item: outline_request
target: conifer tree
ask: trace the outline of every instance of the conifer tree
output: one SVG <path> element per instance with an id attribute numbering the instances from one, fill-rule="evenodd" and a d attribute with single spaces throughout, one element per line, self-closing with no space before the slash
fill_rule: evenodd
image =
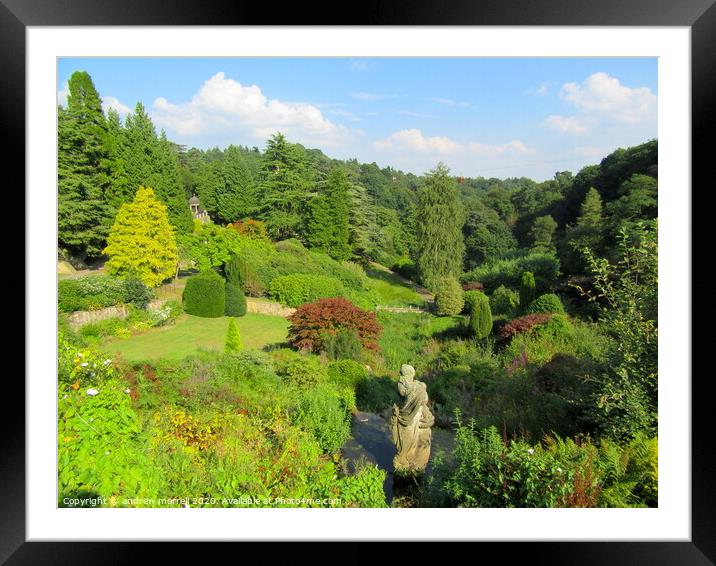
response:
<path id="1" fill-rule="evenodd" d="M 108 238 L 104 253 L 110 255 L 106 265 L 108 273 L 122 276 L 130 274 L 139 277 L 148 287 L 155 287 L 174 275 L 178 260 L 178 254 L 174 231 L 168 219 L 166 206 L 156 199 L 151 188 L 139 187 L 132 202 L 124 204 L 118 212 Z"/>
<path id="2" fill-rule="evenodd" d="M 491 333 L 493 324 L 492 315 L 489 299 L 484 293 L 477 291 L 472 302 L 469 315 L 469 324 L 475 338 L 482 339 L 486 337 Z"/>
<path id="3" fill-rule="evenodd" d="M 553 240 L 554 234 L 558 225 L 550 215 L 545 215 L 535 219 L 529 234 L 532 241 L 532 251 L 540 253 L 550 253 L 556 250 Z"/>
<path id="4" fill-rule="evenodd" d="M 311 180 L 303 155 L 297 147 L 288 143 L 282 133 L 277 133 L 268 140 L 267 147 L 262 159 L 261 172 L 262 179 L 259 188 L 262 199 L 260 218 L 264 220 L 271 236 L 276 239 L 283 239 L 298 235 L 302 220 L 301 213 L 311 184 Z"/>
<path id="5" fill-rule="evenodd" d="M 173 146 L 166 138 L 164 131 L 158 138 L 154 127 L 142 104 L 138 103 L 133 114 L 127 115 L 122 154 L 127 181 L 127 192 L 132 195 L 141 186 L 152 186 L 157 197 L 166 205 L 171 222 L 180 233 L 191 233 L 193 226 L 192 218 L 179 169 L 178 156 Z"/>
<path id="6" fill-rule="evenodd" d="M 349 182 L 344 172 L 337 169 L 330 172 L 321 192 L 309 202 L 308 207 L 306 234 L 306 240 L 311 247 L 321 250 L 337 260 L 345 260 L 351 257 L 350 236 L 350 225 Z"/>
<path id="7" fill-rule="evenodd" d="M 534 275 L 532 272 L 527 271 L 522 274 L 520 282 L 520 297 L 519 302 L 520 308 L 523 312 L 531 304 L 535 297 L 536 291 L 536 285 Z"/>
<path id="8" fill-rule="evenodd" d="M 107 126 L 102 109 L 101 100 L 89 74 L 83 71 L 74 72 L 68 82 L 67 106 L 58 108 L 58 245 L 83 259 L 100 256 L 115 210 L 107 201 L 108 179 L 105 142 Z"/>
<path id="9" fill-rule="evenodd" d="M 441 162 L 435 169 L 426 175 L 426 180 L 418 195 L 418 206 L 416 211 L 417 265 L 422 282 L 429 290 L 435 290 L 441 279 L 451 276 L 457 278 L 461 272 L 464 252 L 464 246 L 462 230 L 464 222 L 464 211 L 456 184 L 450 176 L 447 168 Z"/>
<path id="10" fill-rule="evenodd" d="M 228 328 L 225 341 L 225 353 L 232 353 L 241 351 L 243 347 L 239 332 L 234 319 L 232 317 L 229 322 Z"/>
<path id="11" fill-rule="evenodd" d="M 215 186 L 217 216 L 224 222 L 233 222 L 249 216 L 253 213 L 256 207 L 252 175 L 238 147 L 231 145 L 224 151 L 224 160 L 220 169 L 219 181 Z"/>

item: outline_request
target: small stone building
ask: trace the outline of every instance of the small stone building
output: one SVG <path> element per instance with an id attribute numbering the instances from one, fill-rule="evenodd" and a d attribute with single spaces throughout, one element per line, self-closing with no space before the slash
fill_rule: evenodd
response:
<path id="1" fill-rule="evenodd" d="M 203 223 L 210 221 L 209 215 L 201 206 L 199 198 L 194 194 L 189 200 L 189 205 L 194 219 L 199 221 Z"/>

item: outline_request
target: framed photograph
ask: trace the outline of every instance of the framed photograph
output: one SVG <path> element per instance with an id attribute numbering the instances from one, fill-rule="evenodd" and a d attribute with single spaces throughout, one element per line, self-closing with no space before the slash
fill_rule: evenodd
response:
<path id="1" fill-rule="evenodd" d="M 644 2 L 569 3 L 557 15 L 549 2 L 456 3 L 407 9 L 391 4 L 369 6 L 356 22 L 316 24 L 307 13 L 244 11 L 214 3 L 175 7 L 79 2 L 60 11 L 52 3 L 3 1 L 0 5 L 0 51 L 6 80 L 1 116 L 10 141 L 7 161 L 26 188 L 26 345 L 25 419 L 6 420 L 1 557 L 9 563 L 91 563 L 98 549 L 131 541 L 457 541 L 523 543 L 505 549 L 560 563 L 712 563 L 716 556 L 712 449 L 704 381 L 692 380 L 692 185 L 706 184 L 706 134 L 714 122 L 716 9 L 709 0 L 658 6 Z"/>

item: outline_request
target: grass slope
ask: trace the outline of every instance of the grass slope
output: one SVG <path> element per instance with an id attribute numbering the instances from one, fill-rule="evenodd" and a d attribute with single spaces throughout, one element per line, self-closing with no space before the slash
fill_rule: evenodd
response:
<path id="1" fill-rule="evenodd" d="M 204 318 L 184 314 L 173 326 L 154 328 L 142 334 L 125 339 L 109 338 L 102 345 L 102 349 L 108 352 L 120 354 L 124 359 L 131 361 L 165 358 L 180 359 L 199 350 L 223 350 L 229 321 L 229 317 L 213 318 Z M 285 318 L 258 314 L 248 313 L 247 316 L 235 318 L 245 349 L 259 349 L 269 344 L 285 342 L 289 322 Z"/>

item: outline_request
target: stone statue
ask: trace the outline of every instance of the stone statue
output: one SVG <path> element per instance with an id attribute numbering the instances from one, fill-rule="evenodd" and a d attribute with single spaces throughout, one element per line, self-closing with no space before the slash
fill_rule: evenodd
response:
<path id="1" fill-rule="evenodd" d="M 393 404 L 393 413 L 391 419 L 392 438 L 398 452 L 393 461 L 395 470 L 405 472 L 422 472 L 427 465 L 430 454 L 431 444 L 431 428 L 434 423 L 434 417 L 427 406 L 428 398 L 425 384 L 414 379 L 415 370 L 411 365 L 403 364 L 400 371 L 401 376 L 397 386 L 401 396 L 405 399 L 402 407 Z"/>

